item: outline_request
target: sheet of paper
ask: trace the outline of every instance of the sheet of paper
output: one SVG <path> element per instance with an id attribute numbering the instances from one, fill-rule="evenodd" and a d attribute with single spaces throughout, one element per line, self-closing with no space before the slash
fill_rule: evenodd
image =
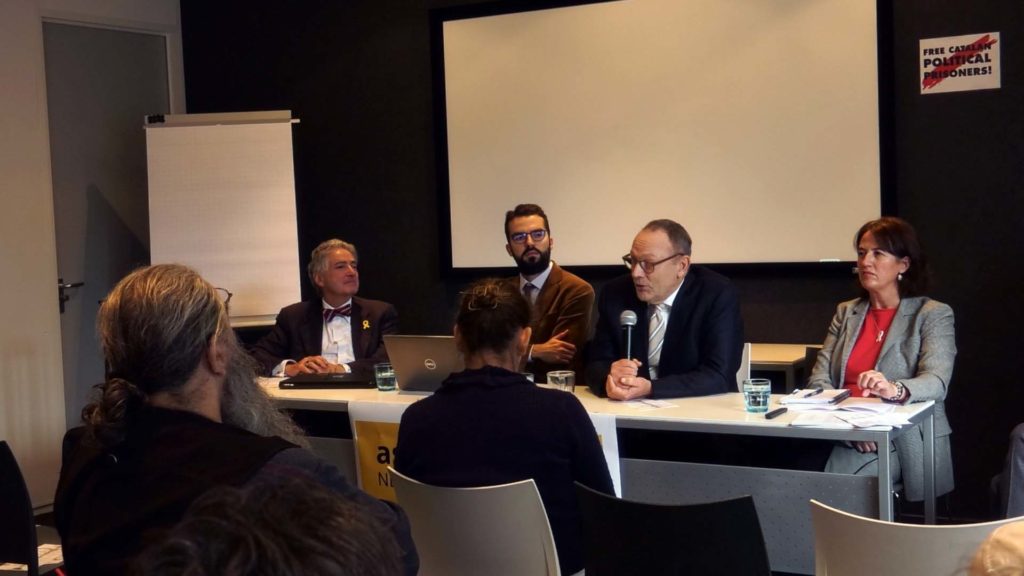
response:
<path id="1" fill-rule="evenodd" d="M 58 544 L 43 544 L 38 546 L 38 565 L 41 567 L 45 565 L 50 565 L 63 564 L 62 546 Z M 21 572 L 27 572 L 28 568 L 26 564 L 0 563 L 0 571 Z"/>
<path id="2" fill-rule="evenodd" d="M 854 429 L 853 425 L 838 418 L 831 412 L 824 411 L 806 411 L 800 413 L 789 425 L 796 427 L 810 427 L 834 429 Z"/>
<path id="3" fill-rule="evenodd" d="M 644 399 L 640 401 L 649 406 L 659 408 L 676 407 L 677 405 L 668 401 L 664 400 L 652 399 Z"/>
<path id="4" fill-rule="evenodd" d="M 900 427 L 911 423 L 904 415 L 894 413 L 884 414 L 857 413 L 855 412 L 835 412 L 833 416 L 858 428 L 865 428 L 878 426 L 893 427 Z"/>
<path id="5" fill-rule="evenodd" d="M 848 399 L 838 404 L 788 404 L 789 409 L 798 412 L 813 411 L 836 412 L 851 412 L 877 414 L 887 414 L 895 411 L 896 405 L 881 402 L 876 399 L 864 398 L 858 399 Z"/>
<path id="6" fill-rule="evenodd" d="M 674 407 L 678 405 L 664 400 L 640 399 L 622 401 L 623 406 L 631 410 L 640 411 L 647 411 L 662 408 Z"/>

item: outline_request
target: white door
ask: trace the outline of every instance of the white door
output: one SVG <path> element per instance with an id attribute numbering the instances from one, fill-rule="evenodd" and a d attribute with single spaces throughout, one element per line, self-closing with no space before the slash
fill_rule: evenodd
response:
<path id="1" fill-rule="evenodd" d="M 53 200 L 59 277 L 66 283 L 84 283 L 81 287 L 67 290 L 61 322 L 66 415 L 69 428 L 78 424 L 82 407 L 87 403 L 92 387 L 103 380 L 104 366 L 95 333 L 95 318 L 99 303 L 122 275 L 149 261 L 149 237 L 144 116 L 169 113 L 166 37 L 158 35 L 46 22 L 43 29 L 53 187 Z"/>

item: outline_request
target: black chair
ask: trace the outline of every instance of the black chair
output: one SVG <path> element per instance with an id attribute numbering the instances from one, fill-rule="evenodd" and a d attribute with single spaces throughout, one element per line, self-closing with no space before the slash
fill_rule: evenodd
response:
<path id="1" fill-rule="evenodd" d="M 57 566 L 47 566 L 48 570 L 41 573 L 38 565 L 37 530 L 31 500 L 22 474 L 12 451 L 6 441 L 0 441 L 0 564 L 7 563 L 25 564 L 28 568 L 27 576 L 37 576 L 57 568 Z"/>
<path id="2" fill-rule="evenodd" d="M 630 574 L 659 575 L 771 575 L 765 543 L 752 497 L 748 495 L 731 500 L 689 505 L 662 505 L 628 501 L 604 494 L 577 483 L 577 493 L 582 515 L 586 576 Z"/>
<path id="3" fill-rule="evenodd" d="M 6 441 L 0 441 L 0 563 L 8 563 L 27 564 L 29 576 L 39 575 L 37 548 L 37 540 L 34 515 L 28 491 L 19 467 L 9 446 Z"/>
<path id="4" fill-rule="evenodd" d="M 805 357 L 803 365 L 801 386 L 806 387 L 808 383 L 813 370 L 816 363 L 818 354 L 822 348 L 821 346 L 807 346 L 805 349 Z"/>

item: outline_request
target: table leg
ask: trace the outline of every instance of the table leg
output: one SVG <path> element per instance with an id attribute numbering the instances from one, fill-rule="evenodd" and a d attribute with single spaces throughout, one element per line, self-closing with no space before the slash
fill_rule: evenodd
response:
<path id="1" fill-rule="evenodd" d="M 936 524 L 935 484 L 934 419 L 933 412 L 930 412 L 923 422 L 922 428 L 924 444 L 923 454 L 924 464 L 924 507 L 926 524 Z"/>
<path id="2" fill-rule="evenodd" d="M 890 470 L 890 438 L 888 433 L 886 433 L 883 441 L 878 443 L 878 463 L 879 519 L 886 521 L 893 521 L 892 490 L 892 482 Z"/>

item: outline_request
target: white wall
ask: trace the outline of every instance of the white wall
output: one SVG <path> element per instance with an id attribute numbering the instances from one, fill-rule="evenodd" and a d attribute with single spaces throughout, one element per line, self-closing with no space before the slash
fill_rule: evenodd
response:
<path id="1" fill-rule="evenodd" d="M 57 274 L 42 32 L 42 19 L 123 29 L 159 32 L 167 34 L 172 112 L 185 113 L 178 0 L 75 1 L 71 0 L 0 0 L 0 117 L 0 217 L 0 264 L 4 273 L 0 286 L 0 438 L 10 443 L 26 477 L 35 507 L 51 504 L 59 470 L 61 438 L 65 430 L 63 383 L 56 284 Z"/>

